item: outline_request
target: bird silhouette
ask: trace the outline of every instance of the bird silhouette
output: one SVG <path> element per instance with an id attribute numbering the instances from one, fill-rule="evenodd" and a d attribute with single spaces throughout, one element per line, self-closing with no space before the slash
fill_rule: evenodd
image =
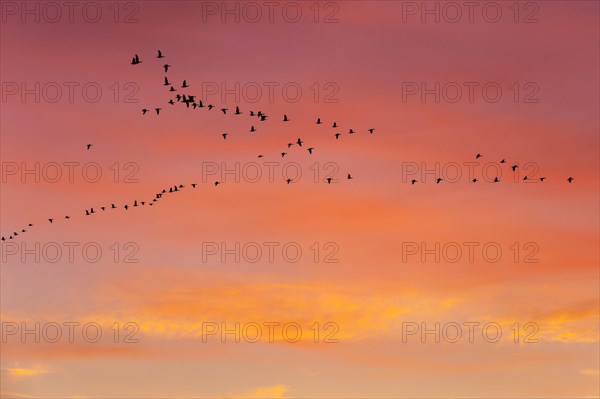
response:
<path id="1" fill-rule="evenodd" d="M 516 169 L 519 167 L 517 166 L 519 165 L 515 164 L 511 166 L 511 168 L 513 172 L 517 170 Z"/>
<path id="2" fill-rule="evenodd" d="M 353 176 L 352 178 L 351 173 L 350 175 L 348 172 L 347 177 L 348 180 L 353 179 Z"/>
<path id="3" fill-rule="evenodd" d="M 303 143 L 304 142 L 300 139 L 302 138 L 298 138 L 297 142 L 296 143 L 301 147 Z"/>
<path id="4" fill-rule="evenodd" d="M 321 124 L 321 120 L 319 117 L 316 122 L 316 124 Z"/>
<path id="5" fill-rule="evenodd" d="M 331 184 L 332 178 L 330 177 L 326 179 L 327 183 L 330 184 Z"/>
<path id="6" fill-rule="evenodd" d="M 54 219 L 50 218 L 48 219 L 50 223 L 54 223 L 53 222 Z"/>
<path id="7" fill-rule="evenodd" d="M 220 183 L 221 182 L 217 181 L 214 183 L 215 187 L 219 185 Z"/>
<path id="8" fill-rule="evenodd" d="M 476 153 L 476 159 L 480 158 L 482 155 L 478 153 L 477 155 Z"/>
<path id="9" fill-rule="evenodd" d="M 288 185 L 289 184 L 290 184 L 292 180 L 292 179 L 289 178 L 286 180 Z"/>
<path id="10" fill-rule="evenodd" d="M 172 66 L 168 64 L 164 64 L 166 65 L 163 65 L 164 71 L 166 73 L 168 72 L 168 68 Z"/>
<path id="11" fill-rule="evenodd" d="M 164 58 L 164 56 L 163 56 L 161 51 L 159 49 L 158 52 L 157 58 Z"/>
<path id="12" fill-rule="evenodd" d="M 166 86 L 170 86 L 171 84 L 168 80 L 168 78 L 166 77 L 164 77 L 164 81 L 163 85 Z"/>
<path id="13" fill-rule="evenodd" d="M 192 183 L 191 185 L 194 189 L 195 188 L 197 184 L 196 183 Z"/>
<path id="14" fill-rule="evenodd" d="M 496 176 L 493 182 L 495 183 L 499 182 L 499 178 L 497 177 Z"/>
<path id="15" fill-rule="evenodd" d="M 210 104 L 208 106 L 209 111 L 213 109 L 211 108 L 214 108 L 214 105 Z"/>
<path id="16" fill-rule="evenodd" d="M 288 122 L 289 120 L 286 114 L 284 114 L 284 119 L 283 120 L 284 122 Z"/>
<path id="17" fill-rule="evenodd" d="M 169 90 L 171 92 L 175 92 L 176 90 L 172 85 Z"/>
<path id="18" fill-rule="evenodd" d="M 242 113 L 240 111 L 239 106 L 236 106 L 235 116 L 236 115 L 241 115 Z"/>
<path id="19" fill-rule="evenodd" d="M 310 153 L 308 154 L 312 154 L 312 151 L 315 149 L 311 147 L 306 150 Z"/>
<path id="20" fill-rule="evenodd" d="M 349 134 L 354 134 L 355 133 L 353 129 L 349 129 Z"/>
<path id="21" fill-rule="evenodd" d="M 475 178 L 471 181 L 474 183 L 475 183 L 479 180 Z"/>
<path id="22" fill-rule="evenodd" d="M 442 181 L 444 180 L 441 178 L 437 178 L 436 180 L 436 184 L 438 184 Z"/>
<path id="23" fill-rule="evenodd" d="M 148 111 L 148 109 L 142 109 L 142 114 L 145 115 Z"/>
<path id="24" fill-rule="evenodd" d="M 538 179 L 542 182 L 547 178 L 545 177 L 541 177 Z"/>
<path id="25" fill-rule="evenodd" d="M 187 86 L 186 80 L 183 80 L 182 88 L 186 88 L 190 86 L 188 84 Z"/>
<path id="26" fill-rule="evenodd" d="M 336 133 L 335 136 L 336 140 L 337 138 L 338 140 L 341 135 L 341 133 Z"/>
<path id="27" fill-rule="evenodd" d="M 262 158 L 265 156 L 261 154 L 260 155 L 259 153 L 258 158 Z"/>
<path id="28" fill-rule="evenodd" d="M 417 183 L 417 180 L 413 179 L 411 181 L 411 185 L 415 185 L 413 184 Z"/>
<path id="29" fill-rule="evenodd" d="M 507 160 L 503 159 L 499 162 L 502 163 L 506 163 L 506 161 Z"/>
<path id="30" fill-rule="evenodd" d="M 282 159 L 287 153 L 286 152 L 282 152 L 281 155 Z"/>
<path id="31" fill-rule="evenodd" d="M 162 108 L 155 108 L 156 114 L 159 115 L 160 111 Z"/>
<path id="32" fill-rule="evenodd" d="M 254 126 L 252 125 L 250 129 L 250 132 L 255 132 L 256 130 Z"/>
<path id="33" fill-rule="evenodd" d="M 92 144 L 87 144 L 86 146 L 88 151 L 92 146 Z"/>
<path id="34" fill-rule="evenodd" d="M 135 54 L 132 60 L 131 64 L 133 65 L 137 65 L 137 64 L 141 63 L 137 54 Z"/>
<path id="35" fill-rule="evenodd" d="M 225 139 L 226 139 L 228 134 L 229 133 L 223 133 L 222 135 L 224 140 Z"/>
<path id="36" fill-rule="evenodd" d="M 115 204 L 111 204 L 111 209 L 115 209 L 116 208 Z"/>
<path id="37" fill-rule="evenodd" d="M 367 130 L 371 133 L 369 134 L 373 134 L 373 133 L 375 129 L 373 128 Z"/>
<path id="38" fill-rule="evenodd" d="M 338 126 L 336 122 L 334 121 L 333 125 L 332 126 L 333 128 L 337 128 Z"/>
<path id="39" fill-rule="evenodd" d="M 566 180 L 570 183 L 573 183 L 571 182 L 575 179 L 572 177 L 570 177 Z"/>

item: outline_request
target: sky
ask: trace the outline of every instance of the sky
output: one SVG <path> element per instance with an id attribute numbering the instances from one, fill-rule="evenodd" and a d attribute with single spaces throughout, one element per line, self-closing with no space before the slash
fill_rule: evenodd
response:
<path id="1" fill-rule="evenodd" d="M 594 1 L 473 2 L 351 1 L 324 2 L 144 1 L 15 2 L 1 0 L 0 98 L 1 217 L 0 314 L 1 318 L 0 391 L 1 397 L 76 398 L 349 398 L 600 397 L 599 191 L 599 3 Z M 195 95 L 206 107 L 196 109 L 167 102 L 178 94 Z M 184 187 L 153 202 L 156 193 L 180 185 Z M 250 111 L 267 114 L 266 122 L 250 115 Z M 142 63 L 130 64 L 136 53 Z"/>

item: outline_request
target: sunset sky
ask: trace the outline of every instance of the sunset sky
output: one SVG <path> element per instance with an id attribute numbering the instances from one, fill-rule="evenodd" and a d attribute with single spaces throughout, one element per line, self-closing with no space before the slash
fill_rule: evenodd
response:
<path id="1" fill-rule="evenodd" d="M 600 7 L 597 1 L 478 2 L 471 10 L 461 2 L 361 1 L 313 2 L 79 1 L 71 8 L 62 2 L 2 1 L 0 41 L 1 219 L 0 314 L 2 322 L 0 396 L 8 398 L 449 398 L 499 397 L 528 398 L 599 397 L 600 130 Z M 191 94 L 216 108 L 187 109 L 182 103 L 167 104 L 177 94 Z M 180 183 L 182 192 L 167 194 L 152 206 L 131 206 Z M 95 329 L 82 336 L 82 325 L 100 326 L 102 334 L 95 343 Z M 238 325 L 241 339 L 221 334 L 223 326 L 235 331 Z M 266 122 L 249 116 L 250 111 L 268 114 Z M 177 91 L 169 94 L 165 75 Z M 258 324 L 263 335 L 252 343 Z M 135 53 L 143 62 L 130 65 Z M 58 325 L 62 335 L 52 342 Z"/>

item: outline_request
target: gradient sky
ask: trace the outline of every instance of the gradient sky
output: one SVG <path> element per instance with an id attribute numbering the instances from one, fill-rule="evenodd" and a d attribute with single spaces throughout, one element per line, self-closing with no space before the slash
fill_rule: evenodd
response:
<path id="1" fill-rule="evenodd" d="M 503 14 L 496 24 L 481 16 L 482 1 L 469 22 L 466 8 L 457 23 L 435 19 L 422 13 L 422 2 L 363 1 L 318 3 L 318 23 L 313 2 L 295 1 L 303 16 L 294 24 L 282 17 L 280 2 L 270 23 L 265 5 L 257 23 L 229 16 L 222 22 L 220 6 L 234 9 L 236 2 L 167 1 L 121 2 L 116 24 L 113 2 L 93 2 L 102 13 L 97 24 L 83 19 L 81 1 L 69 22 L 67 7 L 57 23 L 46 3 L 28 2 L 30 10 L 39 7 L 40 21 L 32 14 L 21 15 L 21 2 L 2 1 L 0 71 L 2 84 L 0 154 L 3 166 L 75 162 L 100 164 L 103 176 L 96 184 L 83 180 L 78 166 L 73 183 L 65 175 L 57 182 L 4 174 L 0 194 L 1 234 L 5 236 L 29 223 L 36 225 L 14 242 L 32 247 L 57 242 L 98 243 L 104 254 L 97 264 L 83 260 L 79 249 L 71 263 L 65 255 L 56 263 L 8 254 L 5 242 L 2 247 L 0 313 L 3 323 L 96 322 L 103 328 L 103 338 L 93 345 L 76 336 L 75 342 L 37 343 L 12 336 L 1 344 L 1 397 L 302 397 L 599 397 L 599 346 L 599 4 L 594 1 L 556 1 L 520 2 L 516 24 L 514 2 L 497 2 Z M 304 335 L 292 344 L 276 333 L 274 342 L 240 343 L 203 338 L 200 325 L 207 323 L 299 323 Z M 403 324 L 499 323 L 504 336 L 494 344 L 476 335 L 474 342 L 421 342 L 419 334 L 402 340 Z M 202 256 L 203 243 L 244 244 L 254 242 L 298 243 L 304 254 L 298 263 L 286 262 L 278 251 L 274 263 L 263 257 L 256 263 Z M 486 101 L 477 88 L 472 103 L 465 92 L 458 103 L 415 95 L 403 100 L 403 88 L 413 83 L 492 83 L 503 88 L 499 102 Z M 185 78 L 193 92 L 218 108 L 239 106 L 245 114 L 239 117 L 169 105 L 156 49 L 161 49 L 172 68 L 167 75 L 178 86 Z M 474 162 L 477 152 L 483 155 L 474 171 L 480 181 L 435 184 L 435 172 L 410 185 L 404 168 Z M 432 247 L 452 243 L 479 242 L 473 263 L 464 256 L 456 263 L 402 253 L 408 242 Z M 149 198 L 166 186 L 199 183 L 155 206 L 84 217 L 86 208 Z M 259 161 L 264 176 L 256 183 L 230 176 L 216 189 L 211 183 L 222 178 L 204 175 L 206 165 L 233 167 Z M 287 185 L 278 168 L 274 182 L 267 180 L 265 162 L 296 162 L 303 172 L 300 181 Z M 263 86 L 262 98 L 253 104 L 251 91 L 239 96 L 201 93 L 205 87 L 236 87 Z M 513 182 L 512 163 L 537 165 L 544 183 Z M 137 343 L 114 343 L 110 325 L 138 324 Z M 501 184 L 488 183 L 482 176 L 482 165 L 503 160 Z M 484 260 L 480 248 L 493 242 L 504 251 L 498 263 Z M 316 149 L 312 156 L 294 146 L 283 161 L 278 154 L 299 137 Z M 281 87 L 292 84 L 303 89 L 298 102 L 287 101 Z M 101 87 L 99 102 L 87 101 L 80 90 L 84 85 Z M 336 343 L 324 343 L 324 324 L 337 323 Z M 324 184 L 327 162 L 336 164 L 338 184 Z M 525 323 L 537 324 L 536 343 L 525 343 Z M 327 242 L 335 242 L 337 263 L 324 263 Z M 271 117 L 265 122 L 248 120 L 248 110 L 263 110 Z M 128 162 L 137 165 L 136 183 L 124 183 Z M 358 132 L 335 140 L 331 123 L 335 120 L 344 134 L 350 127 Z M 123 263 L 129 241 L 135 245 L 137 263 Z M 320 343 L 313 342 L 313 323 L 321 325 Z M 40 99 L 21 93 L 23 86 L 34 92 L 38 82 Z M 318 263 L 309 248 L 317 241 L 321 249 Z M 62 98 L 52 103 L 55 85 L 62 86 Z M 516 322 L 521 328 L 517 344 L 510 328 Z M 271 102 L 265 81 L 277 85 Z M 65 82 L 76 82 L 72 102 Z M 534 86 L 536 102 L 523 102 Z M 163 108 L 160 117 L 140 109 Z M 118 262 L 110 248 L 116 242 L 120 248 Z M 116 183 L 111 166 L 117 162 L 120 175 Z M 513 243 L 519 243 L 519 260 L 514 261 Z M 523 262 L 534 248 L 536 263 Z M 514 102 L 514 83 L 519 82 L 519 101 Z M 334 11 L 337 23 L 322 22 Z M 319 163 L 318 183 L 313 178 L 315 161 Z M 144 62 L 129 65 L 136 52 Z M 259 129 L 252 135 L 247 131 L 252 123 Z M 405 14 L 416 3 L 417 15 Z M 122 23 L 130 12 L 135 22 Z M 284 112 L 292 121 L 280 122 Z"/>

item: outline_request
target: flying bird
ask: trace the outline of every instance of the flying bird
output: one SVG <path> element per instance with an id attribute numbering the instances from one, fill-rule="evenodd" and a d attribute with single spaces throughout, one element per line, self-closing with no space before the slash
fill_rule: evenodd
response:
<path id="1" fill-rule="evenodd" d="M 157 58 L 164 58 L 164 56 L 163 56 L 161 51 L 159 49 L 158 52 Z"/>
<path id="2" fill-rule="evenodd" d="M 155 108 L 156 114 L 159 115 L 159 113 L 161 109 L 162 108 Z"/>
<path id="3" fill-rule="evenodd" d="M 88 151 L 92 146 L 92 144 L 87 144 L 86 146 Z"/>
<path id="4" fill-rule="evenodd" d="M 228 109 L 227 108 L 223 108 L 220 110 L 224 113 L 222 114 L 226 114 L 226 113 Z"/>
<path id="5" fill-rule="evenodd" d="M 303 142 L 299 137 L 296 143 L 301 147 Z"/>
<path id="6" fill-rule="evenodd" d="M 240 111 L 239 106 L 236 106 L 235 116 L 236 115 L 241 115 L 242 113 Z"/>
<path id="7" fill-rule="evenodd" d="M 575 179 L 572 177 L 570 177 L 566 180 L 570 183 L 573 183 L 571 182 Z"/>
<path id="8" fill-rule="evenodd" d="M 335 136 L 336 140 L 337 138 L 338 140 L 341 135 L 341 133 L 336 133 Z"/>
<path id="9" fill-rule="evenodd" d="M 312 154 L 312 151 L 315 149 L 311 147 L 306 150 L 310 153 L 308 154 Z"/>
<path id="10" fill-rule="evenodd" d="M 436 184 L 438 184 L 442 181 L 444 180 L 441 178 L 437 178 L 436 180 Z"/>
<path id="11" fill-rule="evenodd" d="M 137 54 L 135 54 L 132 60 L 131 64 L 134 65 L 141 63 Z"/>
<path id="12" fill-rule="evenodd" d="M 351 173 L 350 175 L 348 172 L 347 177 L 348 180 L 353 179 L 353 176 L 352 178 Z"/>
<path id="13" fill-rule="evenodd" d="M 411 185 L 413 185 L 418 181 L 414 179 L 412 180 L 411 181 Z"/>
<path id="14" fill-rule="evenodd" d="M 143 116 L 144 115 L 148 112 L 148 109 L 142 109 Z"/>
<path id="15" fill-rule="evenodd" d="M 334 121 L 333 125 L 332 126 L 333 128 L 337 128 L 338 126 L 336 122 Z"/>
<path id="16" fill-rule="evenodd" d="M 171 84 L 168 80 L 168 79 L 166 76 L 164 79 L 164 84 L 162 85 L 166 86 L 170 86 Z"/>
<path id="17" fill-rule="evenodd" d="M 319 117 L 316 122 L 316 124 L 321 124 L 321 121 Z"/>
<path id="18" fill-rule="evenodd" d="M 519 167 L 517 166 L 519 165 L 515 164 L 511 166 L 511 168 L 513 172 L 517 170 L 516 169 Z"/>
<path id="19" fill-rule="evenodd" d="M 373 128 L 367 130 L 371 133 L 369 134 L 373 134 L 373 133 L 375 129 Z"/>
<path id="20" fill-rule="evenodd" d="M 477 155 L 476 153 L 476 159 L 480 158 L 482 155 L 478 153 Z"/>
<path id="21" fill-rule="evenodd" d="M 166 73 L 168 72 L 168 68 L 172 66 L 168 64 L 164 64 L 166 65 L 163 65 L 164 71 Z"/>
<path id="22" fill-rule="evenodd" d="M 228 134 L 229 133 L 223 133 L 222 135 L 224 139 L 226 139 Z"/>
<path id="23" fill-rule="evenodd" d="M 186 88 L 190 86 L 188 84 L 187 86 L 186 80 L 183 80 L 182 88 Z"/>
<path id="24" fill-rule="evenodd" d="M 288 122 L 289 120 L 286 114 L 284 114 L 284 119 L 283 120 L 284 122 Z"/>

